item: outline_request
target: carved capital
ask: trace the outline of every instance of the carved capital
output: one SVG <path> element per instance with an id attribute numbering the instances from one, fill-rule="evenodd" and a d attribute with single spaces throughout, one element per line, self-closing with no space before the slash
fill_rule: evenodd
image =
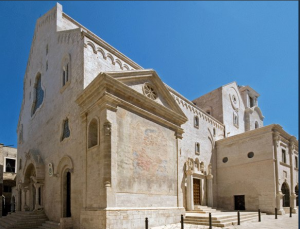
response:
<path id="1" fill-rule="evenodd" d="M 105 122 L 103 126 L 104 126 L 104 132 L 106 136 L 112 135 L 111 134 L 111 123 L 109 122 Z"/>
<path id="2" fill-rule="evenodd" d="M 278 131 L 274 131 L 273 135 L 273 139 L 276 143 L 277 148 L 279 145 L 280 137 L 280 133 Z"/>

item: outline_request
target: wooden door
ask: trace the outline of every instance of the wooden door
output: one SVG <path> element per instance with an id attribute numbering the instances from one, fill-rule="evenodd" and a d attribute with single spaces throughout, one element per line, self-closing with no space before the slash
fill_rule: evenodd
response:
<path id="1" fill-rule="evenodd" d="M 201 196 L 200 187 L 201 187 L 200 183 L 200 179 L 193 179 L 193 191 L 194 201 L 194 205 L 200 205 L 201 203 Z"/>

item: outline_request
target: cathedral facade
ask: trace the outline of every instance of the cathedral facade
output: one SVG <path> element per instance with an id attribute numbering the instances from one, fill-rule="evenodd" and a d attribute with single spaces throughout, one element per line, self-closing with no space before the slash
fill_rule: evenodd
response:
<path id="1" fill-rule="evenodd" d="M 143 228 L 146 216 L 153 226 L 179 222 L 181 214 L 195 209 L 201 205 L 230 210 L 261 210 L 268 213 L 274 213 L 274 207 L 278 208 L 281 214 L 285 213 L 284 207 L 291 206 L 296 212 L 297 198 L 295 190 L 298 186 L 298 141 L 287 133 L 278 125 L 263 126 L 263 116 L 258 104 L 259 94 L 249 86 L 238 86 L 234 81 L 194 100 L 190 101 L 163 82 L 154 70 L 143 68 L 114 48 L 63 12 L 61 4 L 57 5 L 37 20 L 24 80 L 23 101 L 18 124 L 18 162 L 16 207 L 17 211 L 34 211 L 43 209 L 50 220 L 60 222 L 62 228 L 129 228 Z"/>

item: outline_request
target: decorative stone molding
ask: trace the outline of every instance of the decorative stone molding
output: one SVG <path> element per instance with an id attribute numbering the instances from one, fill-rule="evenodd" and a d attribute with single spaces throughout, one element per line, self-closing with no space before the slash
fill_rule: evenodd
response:
<path id="1" fill-rule="evenodd" d="M 274 141 L 276 142 L 276 145 L 278 148 L 279 144 L 281 138 L 280 137 L 280 133 L 278 131 L 274 131 L 273 136 Z"/>
<path id="2" fill-rule="evenodd" d="M 194 105 L 189 104 L 185 101 L 179 97 L 173 94 L 169 87 L 168 87 L 171 94 L 175 100 L 179 105 L 193 113 L 194 115 L 198 115 L 201 118 L 207 122 L 211 124 L 217 128 L 223 131 L 224 130 L 224 126 L 212 117 L 207 115 L 206 112 L 203 111 L 199 108 Z"/>
<path id="3" fill-rule="evenodd" d="M 103 126 L 104 126 L 104 132 L 106 136 L 112 135 L 111 134 L 111 123 L 109 122 L 105 122 Z"/>
<path id="4" fill-rule="evenodd" d="M 126 61 L 119 58 L 118 58 L 108 51 L 102 47 L 99 46 L 92 41 L 91 40 L 87 40 L 84 44 L 84 48 L 88 48 L 88 44 L 92 49 L 94 54 L 96 54 L 100 53 L 102 58 L 107 61 L 110 60 L 112 65 L 115 65 L 116 63 L 121 67 L 119 68 L 124 71 L 133 70 L 137 70 L 134 68 L 128 63 Z M 74 41 L 79 38 L 74 37 L 66 38 L 68 40 Z"/>

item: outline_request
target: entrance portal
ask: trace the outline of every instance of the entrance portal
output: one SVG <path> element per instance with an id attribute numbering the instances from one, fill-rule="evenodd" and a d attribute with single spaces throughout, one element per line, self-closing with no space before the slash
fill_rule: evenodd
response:
<path id="1" fill-rule="evenodd" d="M 282 185 L 281 190 L 284 195 L 283 198 L 283 207 L 290 207 L 290 193 L 289 188 L 286 182 L 285 181 Z"/>
<path id="2" fill-rule="evenodd" d="M 234 198 L 235 206 L 235 210 L 245 210 L 245 195 L 235 195 Z"/>
<path id="3" fill-rule="evenodd" d="M 193 191 L 194 201 L 194 205 L 201 205 L 201 185 L 200 181 L 201 183 L 200 179 L 193 179 Z"/>

